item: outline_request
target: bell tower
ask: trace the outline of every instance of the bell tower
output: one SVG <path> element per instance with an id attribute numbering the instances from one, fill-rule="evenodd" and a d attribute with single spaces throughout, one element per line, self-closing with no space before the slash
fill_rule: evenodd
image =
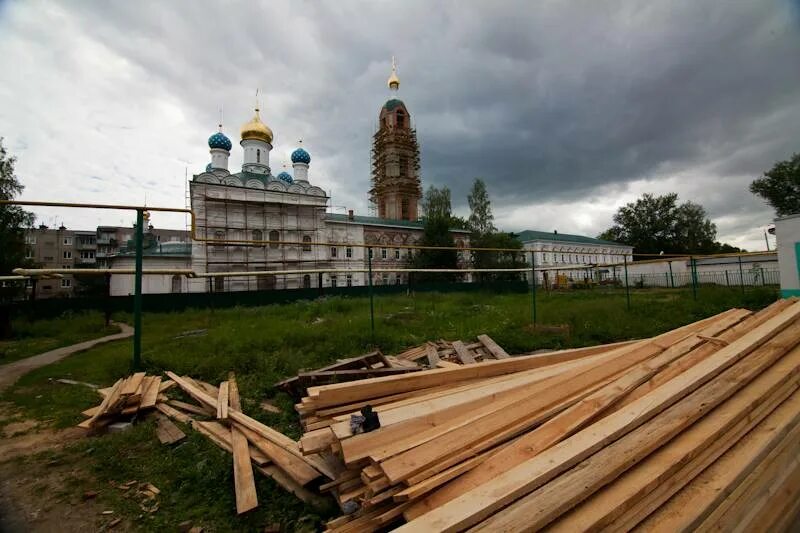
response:
<path id="1" fill-rule="evenodd" d="M 419 149 L 415 130 L 412 126 L 410 113 L 403 102 L 397 95 L 400 82 L 393 57 L 392 62 L 392 71 L 387 83 L 392 95 L 381 108 L 378 128 L 373 137 L 372 158 L 372 187 L 370 191 L 370 200 L 376 206 L 379 218 L 414 221 L 418 219 L 418 207 L 422 194 Z"/>

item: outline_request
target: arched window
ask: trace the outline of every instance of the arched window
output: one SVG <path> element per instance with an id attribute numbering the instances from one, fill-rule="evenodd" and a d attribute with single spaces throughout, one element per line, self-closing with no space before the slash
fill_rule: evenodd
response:
<path id="1" fill-rule="evenodd" d="M 311 279 L 310 275 L 307 274 L 303 276 L 303 288 L 307 288 L 305 289 L 311 288 Z"/>
<path id="2" fill-rule="evenodd" d="M 171 292 L 174 293 L 181 293 L 182 291 L 182 283 L 181 276 L 178 275 L 174 275 L 171 280 Z"/>
<path id="3" fill-rule="evenodd" d="M 252 231 L 252 240 L 255 241 L 262 241 L 263 239 L 263 234 L 261 230 L 257 229 L 256 229 Z"/>
<path id="4" fill-rule="evenodd" d="M 261 153 L 260 149 L 257 149 L 257 163 L 260 163 L 261 161 Z"/>
<path id="5" fill-rule="evenodd" d="M 396 114 L 396 119 L 397 127 L 400 128 L 404 128 L 405 126 L 405 117 L 404 113 L 400 110 L 398 110 Z"/>
<path id="6" fill-rule="evenodd" d="M 270 248 L 275 249 L 279 247 L 276 241 L 280 241 L 280 233 L 276 230 L 271 230 L 269 233 L 269 240 L 272 241 L 269 245 Z M 306 242 L 306 237 L 304 237 L 302 242 Z M 308 242 L 310 242 L 310 237 L 308 237 Z"/>
<path id="7" fill-rule="evenodd" d="M 311 245 L 309 244 L 304 244 L 307 243 L 311 243 L 311 237 L 307 235 L 304 235 L 302 239 L 303 245 L 302 250 L 305 251 L 311 251 Z"/>

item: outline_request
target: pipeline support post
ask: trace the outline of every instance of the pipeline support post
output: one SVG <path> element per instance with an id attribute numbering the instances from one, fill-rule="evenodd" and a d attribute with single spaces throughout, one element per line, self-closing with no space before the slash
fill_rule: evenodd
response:
<path id="1" fill-rule="evenodd" d="M 368 287 L 370 303 L 371 336 L 373 347 L 375 346 L 375 332 L 374 309 L 373 281 L 372 278 L 372 258 L 373 252 L 371 247 L 367 247 L 368 267 Z"/>
<path id="2" fill-rule="evenodd" d="M 531 298 L 532 322 L 534 327 L 536 326 L 537 318 L 536 293 L 536 286 L 535 263 L 535 251 L 531 250 Z"/>
<path id="3" fill-rule="evenodd" d="M 625 284 L 626 294 L 627 308 L 629 311 L 631 307 L 630 298 L 630 291 L 628 275 L 628 266 L 627 255 L 624 255 L 624 266 Z"/>
<path id="4" fill-rule="evenodd" d="M 142 258 L 143 254 L 144 223 L 143 208 L 137 209 L 136 236 L 135 278 L 134 297 L 134 326 L 133 349 L 133 369 L 137 370 L 141 368 L 141 355 L 142 311 L 142 278 L 143 262 Z"/>
<path id="5" fill-rule="evenodd" d="M 741 291 L 743 295 L 745 291 L 744 287 L 744 283 L 743 270 L 741 256 L 738 256 L 738 262 L 740 274 L 740 281 Z"/>

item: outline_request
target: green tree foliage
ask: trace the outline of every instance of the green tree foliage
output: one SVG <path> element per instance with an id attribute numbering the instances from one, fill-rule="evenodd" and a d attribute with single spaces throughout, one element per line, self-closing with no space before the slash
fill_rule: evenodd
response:
<path id="1" fill-rule="evenodd" d="M 760 178 L 753 181 L 750 186 L 750 191 L 754 194 L 761 196 L 770 205 L 774 208 L 778 216 L 783 216 L 800 213 L 800 153 L 795 153 L 790 159 L 778 162 Z"/>
<path id="2" fill-rule="evenodd" d="M 490 198 L 484 182 L 480 178 L 476 178 L 467 199 L 470 209 L 467 228 L 471 231 L 470 246 L 474 248 L 514 248 L 521 252 L 478 251 L 472 252 L 471 261 L 474 268 L 488 269 L 507 268 L 520 268 L 525 266 L 522 244 L 514 234 L 498 232 L 493 223 L 494 218 L 492 212 Z M 476 278 L 482 281 L 509 280 L 519 279 L 520 275 L 516 273 L 477 273 Z"/>
<path id="3" fill-rule="evenodd" d="M 493 216 L 489 196 L 485 184 L 482 179 L 476 177 L 471 191 L 468 196 L 468 202 L 470 209 L 470 215 L 468 221 L 468 227 L 474 235 L 484 235 L 497 231 L 493 224 L 494 217 Z"/>
<path id="4" fill-rule="evenodd" d="M 34 215 L 17 206 L 0 205 L 0 275 L 12 275 L 12 269 L 29 264 L 26 259 L 25 228 L 33 225 Z M 3 145 L 3 139 L 0 137 L 0 200 L 13 200 L 23 189 L 16 176 L 14 169 L 16 158 L 8 155 L 7 151 Z M 0 288 L 0 338 L 7 338 L 11 336 L 11 330 L 10 311 L 2 304 L 19 297 L 22 291 L 22 287 L 17 285 Z"/>
<path id="5" fill-rule="evenodd" d="M 635 202 L 627 204 L 619 209 L 613 218 L 614 225 L 600 235 L 600 238 L 634 246 L 634 251 L 641 254 L 678 253 L 715 253 L 736 248 L 716 241 L 716 226 L 711 222 L 702 206 L 689 201 L 678 205 L 678 195 L 673 193 L 660 196 L 645 194 Z"/>
<path id="6" fill-rule="evenodd" d="M 423 246 L 442 247 L 454 247 L 455 245 L 450 229 L 452 228 L 451 197 L 450 191 L 448 187 L 437 188 L 431 185 L 426 192 L 423 200 L 424 222 L 423 234 L 419 244 Z M 415 268 L 455 269 L 458 265 L 458 259 L 456 250 L 423 250 L 416 251 L 410 264 Z M 458 278 L 456 274 L 422 273 L 414 273 L 414 279 L 419 282 L 442 281 L 451 281 Z"/>

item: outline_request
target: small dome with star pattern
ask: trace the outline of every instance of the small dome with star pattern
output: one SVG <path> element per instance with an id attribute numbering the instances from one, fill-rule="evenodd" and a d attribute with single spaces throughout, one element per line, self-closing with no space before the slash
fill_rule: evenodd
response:
<path id="1" fill-rule="evenodd" d="M 220 131 L 215 133 L 209 137 L 208 142 L 209 148 L 213 149 L 216 148 L 223 149 L 227 151 L 231 151 L 232 144 L 229 138 Z"/>
<path id="2" fill-rule="evenodd" d="M 291 155 L 291 159 L 292 163 L 301 163 L 310 164 L 310 155 L 307 151 L 302 148 L 297 148 Z"/>
<path id="3" fill-rule="evenodd" d="M 292 184 L 293 180 L 292 176 L 288 173 L 284 171 L 281 171 L 276 177 L 281 180 L 287 183 L 288 184 Z"/>

